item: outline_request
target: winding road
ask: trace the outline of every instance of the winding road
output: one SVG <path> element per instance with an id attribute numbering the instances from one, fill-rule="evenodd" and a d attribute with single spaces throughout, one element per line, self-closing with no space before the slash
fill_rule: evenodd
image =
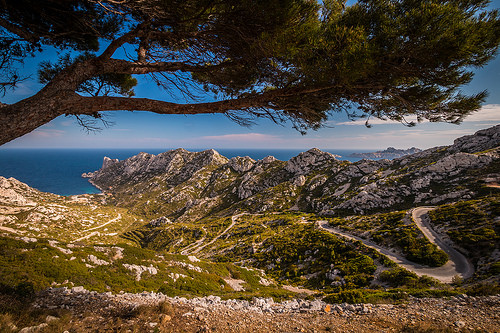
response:
<path id="1" fill-rule="evenodd" d="M 446 277 L 457 275 L 461 276 L 463 278 L 468 278 L 472 276 L 474 272 L 474 267 L 470 261 L 461 253 L 451 246 L 445 243 L 443 240 L 430 226 L 427 219 L 421 218 L 426 215 L 429 211 L 434 209 L 434 207 L 417 207 L 412 212 L 412 216 L 417 226 L 428 239 L 446 253 L 449 258 L 448 262 L 444 265 L 435 269 L 441 276 Z"/>
<path id="2" fill-rule="evenodd" d="M 400 254 L 395 253 L 388 249 L 380 246 L 373 242 L 347 233 L 330 226 L 327 221 L 317 221 L 319 228 L 351 240 L 356 240 L 361 242 L 365 245 L 376 250 L 390 259 L 399 265 L 415 273 L 420 276 L 425 275 L 432 277 L 444 283 L 451 283 L 455 276 L 459 276 L 462 278 L 469 278 L 474 272 L 473 266 L 469 260 L 455 249 L 445 243 L 435 231 L 431 229 L 427 221 L 422 219 L 433 207 L 417 207 L 412 212 L 412 216 L 417 226 L 430 241 L 435 244 L 448 255 L 449 259 L 447 263 L 440 267 L 430 267 L 418 264 L 408 260 Z"/>

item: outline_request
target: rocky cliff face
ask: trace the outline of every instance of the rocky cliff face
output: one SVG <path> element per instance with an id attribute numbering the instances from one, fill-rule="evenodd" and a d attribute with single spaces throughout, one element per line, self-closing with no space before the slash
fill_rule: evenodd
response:
<path id="1" fill-rule="evenodd" d="M 125 160 L 120 162 L 116 159 L 104 158 L 103 165 L 101 169 L 96 172 L 92 173 L 90 179 L 102 189 L 107 190 L 119 187 L 124 184 L 134 184 L 161 174 L 170 184 L 174 185 L 185 181 L 191 178 L 199 170 L 209 165 L 221 165 L 227 163 L 228 159 L 222 156 L 214 150 L 209 150 L 193 153 L 183 149 L 177 149 L 156 155 L 148 154 L 142 152 Z"/>
<path id="2" fill-rule="evenodd" d="M 25 184 L 13 178 L 5 178 L 0 176 L 0 206 L 6 205 L 11 206 L 36 206 L 36 203 L 30 198 L 31 194 L 35 193 L 36 191 Z"/>
<path id="3" fill-rule="evenodd" d="M 364 160 L 354 163 L 338 160 L 331 154 L 314 149 L 302 153 L 286 162 L 280 161 L 270 156 L 258 161 L 245 157 L 237 157 L 229 160 L 213 150 L 194 153 L 179 149 L 156 155 L 141 153 L 122 162 L 105 158 L 102 169 L 90 174 L 91 182 L 113 195 L 113 202 L 133 209 L 152 217 L 167 216 L 172 219 L 191 220 L 218 213 L 231 214 L 238 210 L 256 212 L 288 209 L 310 211 L 327 215 L 361 213 L 390 209 L 408 208 L 416 205 L 437 204 L 480 196 L 484 190 L 484 178 L 500 172 L 500 125 L 457 139 L 452 146 L 433 148 L 392 160 Z"/>
<path id="4" fill-rule="evenodd" d="M 464 136 L 456 139 L 453 144 L 450 148 L 450 152 L 457 152 L 476 153 L 494 148 L 499 146 L 500 140 L 500 125 L 499 125 L 486 129 L 480 130 L 473 135 Z"/>

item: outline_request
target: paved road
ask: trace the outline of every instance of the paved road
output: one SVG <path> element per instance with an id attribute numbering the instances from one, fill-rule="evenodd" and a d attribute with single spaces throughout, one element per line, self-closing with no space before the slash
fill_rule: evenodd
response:
<path id="1" fill-rule="evenodd" d="M 415 273 L 420 276 L 425 275 L 435 278 L 440 281 L 446 283 L 451 283 L 454 276 L 458 275 L 464 278 L 470 277 L 474 271 L 472 264 L 461 254 L 451 247 L 446 245 L 441 239 L 438 234 L 433 231 L 425 221 L 422 221 L 422 216 L 428 213 L 428 211 L 434 209 L 429 207 L 420 207 L 413 210 L 412 215 L 416 224 L 430 241 L 447 253 L 450 259 L 446 264 L 440 267 L 430 267 L 421 265 L 410 261 L 399 254 L 393 252 L 386 248 L 380 246 L 373 242 L 347 233 L 333 227 L 329 226 L 327 221 L 318 221 L 319 227 L 329 232 L 340 235 L 348 239 L 360 241 L 367 246 L 372 248 L 385 255 L 399 265 Z"/>
<path id="2" fill-rule="evenodd" d="M 430 226 L 427 219 L 421 218 L 426 215 L 429 211 L 435 209 L 432 207 L 418 207 L 413 210 L 412 215 L 413 219 L 418 227 L 429 240 L 436 245 L 448 255 L 449 261 L 443 266 L 438 268 L 442 270 L 436 272 L 443 277 L 449 278 L 450 282 L 454 275 L 458 275 L 464 278 L 468 278 L 472 276 L 474 272 L 474 267 L 470 261 L 466 257 L 451 246 L 445 243 L 441 238 Z"/>

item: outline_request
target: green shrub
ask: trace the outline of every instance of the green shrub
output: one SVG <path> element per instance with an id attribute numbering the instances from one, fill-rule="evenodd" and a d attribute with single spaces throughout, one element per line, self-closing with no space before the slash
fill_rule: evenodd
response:
<path id="1" fill-rule="evenodd" d="M 35 294 L 35 289 L 33 283 L 28 281 L 25 281 L 18 283 L 16 287 L 15 288 L 15 294 L 20 297 L 23 298 L 32 298 Z"/>
<path id="2" fill-rule="evenodd" d="M 423 298 L 438 298 L 452 296 L 462 293 L 460 291 L 452 289 L 418 289 L 416 290 L 408 290 L 408 294 L 409 294 L 414 297 Z"/>
<path id="3" fill-rule="evenodd" d="M 319 230 L 311 224 L 297 224 L 292 228 L 288 228 L 266 239 L 260 247 L 266 250 L 255 253 L 250 257 L 255 260 L 258 266 L 264 268 L 274 264 L 274 269 L 268 269 L 267 273 L 279 280 L 285 280 L 289 283 L 300 283 L 309 288 L 325 288 L 330 290 L 334 288 L 330 286 L 331 281 L 326 278 L 327 273 L 333 267 L 340 270 L 348 283 L 348 288 L 357 288 L 369 285 L 372 280 L 376 267 L 372 258 L 362 252 L 370 252 L 362 245 L 345 243 L 335 236 L 325 231 Z M 317 277 L 306 280 L 302 277 L 313 273 Z"/>
<path id="4" fill-rule="evenodd" d="M 479 283 L 469 287 L 466 290 L 466 294 L 472 296 L 482 296 L 495 295 L 500 294 L 500 285 L 496 282 L 489 283 L 485 282 L 481 283 Z"/>
<path id="5" fill-rule="evenodd" d="M 500 261 L 499 261 L 491 264 L 488 271 L 490 274 L 495 275 L 500 274 Z"/>
<path id="6" fill-rule="evenodd" d="M 408 293 L 404 292 L 400 290 L 389 290 L 387 291 L 373 291 L 365 292 L 366 302 L 374 304 L 379 303 L 396 303 L 408 299 Z"/>
<path id="7" fill-rule="evenodd" d="M 441 250 L 435 245 L 431 243 L 426 239 L 421 238 L 414 241 L 412 245 L 405 248 L 406 258 L 416 263 L 427 265 L 433 267 L 439 267 L 443 265 L 448 261 L 448 257 L 446 253 Z"/>
<path id="8" fill-rule="evenodd" d="M 379 279 L 383 282 L 385 282 L 394 287 L 403 286 L 414 285 L 418 280 L 418 276 L 414 273 L 400 267 L 397 267 L 392 269 L 384 271 L 379 275 Z"/>

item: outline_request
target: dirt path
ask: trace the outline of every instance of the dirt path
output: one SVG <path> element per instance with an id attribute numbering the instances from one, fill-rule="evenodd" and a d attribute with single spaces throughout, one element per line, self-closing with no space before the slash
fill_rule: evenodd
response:
<path id="1" fill-rule="evenodd" d="M 17 230 L 7 227 L 0 226 L 0 230 L 12 233 L 21 234 L 25 233 L 24 232 L 19 230 Z"/>
<path id="2" fill-rule="evenodd" d="M 206 229 L 203 227 L 201 227 L 205 233 L 203 237 L 200 239 L 188 245 L 180 252 L 182 255 L 186 255 L 191 253 L 193 248 L 194 249 L 197 248 L 199 246 L 205 241 L 206 237 Z"/>
<path id="3" fill-rule="evenodd" d="M 74 240 L 71 242 L 77 242 L 81 241 L 85 239 L 87 239 L 96 235 L 100 235 L 101 234 L 97 231 L 95 231 L 87 235 Z"/>
<path id="4" fill-rule="evenodd" d="M 312 295 L 318 292 L 308 289 L 302 288 L 289 285 L 282 285 L 283 289 L 297 293 L 303 293 L 308 295 Z"/>
<path id="5" fill-rule="evenodd" d="M 103 224 L 96 227 L 91 228 L 81 231 L 84 232 L 85 232 L 101 228 L 120 219 L 122 218 L 121 213 L 118 213 L 118 216 L 115 218 Z"/>
<path id="6" fill-rule="evenodd" d="M 91 228 L 81 231 L 84 232 L 85 232 L 101 228 L 111 223 L 115 222 L 120 219 L 122 218 L 121 213 L 118 213 L 118 215 L 116 218 L 112 219 L 105 223 L 96 227 Z M 91 233 L 74 240 L 73 242 L 77 242 L 82 240 L 87 239 L 91 237 L 96 235 L 100 235 L 101 234 L 97 231 L 96 231 L 91 232 Z"/>
<path id="7" fill-rule="evenodd" d="M 420 207 L 413 210 L 412 215 L 417 225 L 428 239 L 433 243 L 446 252 L 450 259 L 446 264 L 440 267 L 430 267 L 418 264 L 408 260 L 400 254 L 396 253 L 373 242 L 350 234 L 329 226 L 327 221 L 318 221 L 318 227 L 331 233 L 337 234 L 347 239 L 361 241 L 363 244 L 380 252 L 399 265 L 415 273 L 420 276 L 425 275 L 435 278 L 440 281 L 446 283 L 451 283 L 454 277 L 458 275 L 463 278 L 470 277 L 474 271 L 472 266 L 466 258 L 451 247 L 445 245 L 437 233 L 436 233 L 424 222 L 422 222 L 422 218 L 428 211 L 434 209 L 427 207 Z"/>
<path id="8" fill-rule="evenodd" d="M 244 213 L 240 213 L 242 214 L 235 215 L 231 217 L 232 223 L 222 232 L 217 236 L 214 238 L 209 242 L 195 249 L 192 253 L 197 253 L 207 246 L 212 244 L 218 239 L 227 233 L 236 223 L 237 218 L 241 217 L 241 216 L 246 214 Z"/>

